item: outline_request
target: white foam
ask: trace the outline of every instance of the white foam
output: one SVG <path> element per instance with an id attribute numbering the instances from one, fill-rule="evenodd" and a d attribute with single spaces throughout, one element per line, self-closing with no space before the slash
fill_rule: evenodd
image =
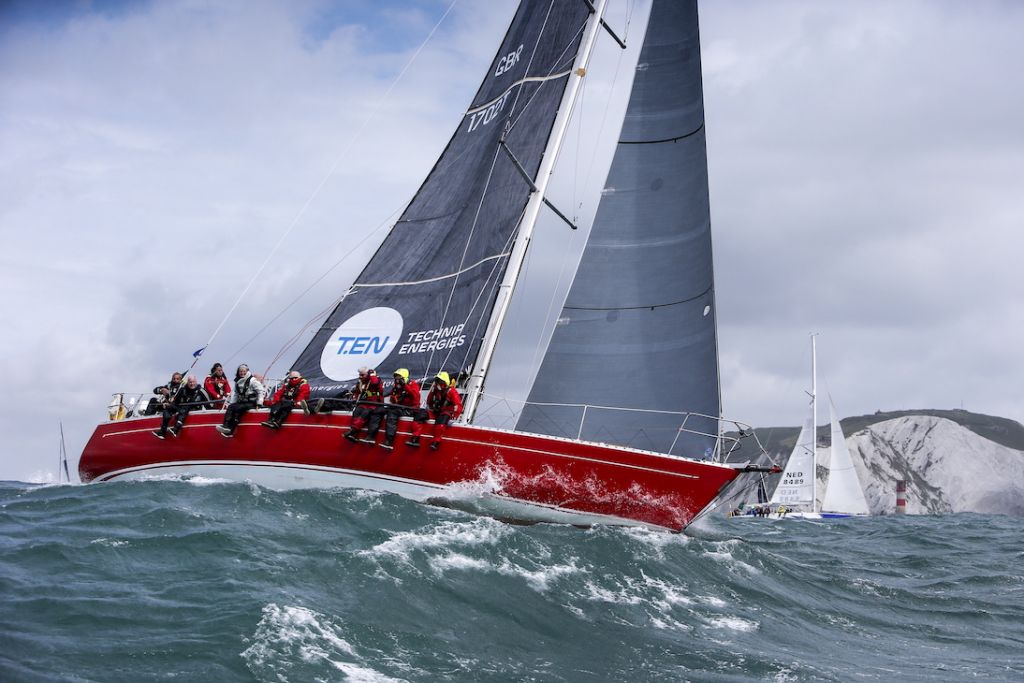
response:
<path id="1" fill-rule="evenodd" d="M 282 674 L 293 666 L 296 658 L 307 663 L 322 662 L 336 664 L 332 657 L 344 656 L 355 657 L 354 648 L 337 633 L 337 628 L 325 618 L 306 608 L 295 606 L 280 606 L 272 603 L 263 607 L 262 616 L 252 640 L 252 644 L 240 654 L 252 667 L 271 669 L 281 681 L 288 679 Z"/>
<path id="2" fill-rule="evenodd" d="M 430 565 L 435 572 L 442 573 L 448 570 L 457 570 L 461 571 L 476 570 L 487 570 L 492 568 L 492 565 L 488 562 L 456 553 L 452 553 L 430 559 Z"/>
<path id="3" fill-rule="evenodd" d="M 689 544 L 690 538 L 683 534 L 666 533 L 665 531 L 636 526 L 638 527 L 616 527 L 615 532 L 624 534 L 652 548 L 656 553 L 659 559 L 663 557 L 665 548 L 672 546 L 684 547 Z"/>
<path id="4" fill-rule="evenodd" d="M 540 592 L 546 591 L 550 583 L 563 576 L 574 574 L 581 571 L 574 562 L 564 565 L 554 565 L 537 570 L 529 570 L 506 561 L 498 569 L 501 574 L 522 577 L 533 588 Z"/>
<path id="5" fill-rule="evenodd" d="M 652 616 L 651 619 L 651 625 L 657 628 L 664 630 L 692 631 L 694 627 L 671 618 Z"/>
<path id="6" fill-rule="evenodd" d="M 509 533 L 507 526 L 487 518 L 479 518 L 469 521 L 443 521 L 425 531 L 421 530 L 401 532 L 394 534 L 387 540 L 368 550 L 360 551 L 360 555 L 374 557 L 386 556 L 409 562 L 413 553 L 419 551 L 460 546 L 476 546 L 496 543 Z"/>
<path id="7" fill-rule="evenodd" d="M 759 623 L 734 616 L 722 616 L 712 618 L 709 622 L 712 627 L 720 628 L 743 632 L 749 632 L 759 629 Z"/>
<path id="8" fill-rule="evenodd" d="M 488 561 L 457 553 L 449 553 L 436 557 L 430 558 L 429 562 L 432 569 L 439 574 L 448 570 L 463 571 L 475 571 L 493 572 L 506 576 L 511 576 L 524 579 L 530 587 L 540 592 L 544 592 L 550 587 L 551 583 L 564 576 L 578 573 L 582 571 L 572 560 L 569 564 L 553 565 L 534 570 L 520 566 L 508 560 L 504 560 L 499 566 Z"/>
<path id="9" fill-rule="evenodd" d="M 751 575 L 757 575 L 761 573 L 758 569 L 749 564 L 735 558 L 731 551 L 740 544 L 739 539 L 731 539 L 726 541 L 710 543 L 713 549 L 702 552 L 703 556 L 707 557 L 716 561 L 726 563 L 730 569 L 737 569 Z"/>
<path id="10" fill-rule="evenodd" d="M 90 545 L 91 544 L 99 545 L 107 547 L 120 547 L 129 545 L 128 541 L 122 540 L 115 540 L 101 537 L 97 539 L 90 541 Z"/>
<path id="11" fill-rule="evenodd" d="M 355 502 L 366 503 L 368 507 L 375 508 L 380 507 L 383 503 L 384 492 L 368 489 L 352 488 L 354 489 L 338 489 L 344 492 L 346 498 Z"/>
<path id="12" fill-rule="evenodd" d="M 660 592 L 662 596 L 653 598 L 652 602 L 664 612 L 668 612 L 673 606 L 680 605 L 688 606 L 694 604 L 694 599 L 684 593 L 682 587 L 673 585 L 659 579 L 653 579 L 646 576 L 644 576 L 645 585 Z"/>
<path id="13" fill-rule="evenodd" d="M 345 674 L 347 680 L 356 683 L 396 683 L 404 680 L 390 677 L 373 669 L 344 662 L 333 662 L 332 660 L 331 664 L 340 671 Z"/>
<path id="14" fill-rule="evenodd" d="M 588 580 L 584 586 L 586 593 L 585 597 L 590 600 L 600 602 L 605 602 L 615 604 L 637 605 L 645 601 L 643 597 L 628 589 L 618 590 L 611 590 L 598 585 Z"/>
<path id="15" fill-rule="evenodd" d="M 328 666 L 342 673 L 346 680 L 362 683 L 390 683 L 402 680 L 390 677 L 360 662 L 356 650 L 341 634 L 341 629 L 324 616 L 301 606 L 281 606 L 271 603 L 263 608 L 261 620 L 251 640 L 253 644 L 240 654 L 254 672 L 283 681 L 288 681 L 292 668 L 301 663 Z M 307 671 L 302 671 L 302 681 L 309 678 Z"/>

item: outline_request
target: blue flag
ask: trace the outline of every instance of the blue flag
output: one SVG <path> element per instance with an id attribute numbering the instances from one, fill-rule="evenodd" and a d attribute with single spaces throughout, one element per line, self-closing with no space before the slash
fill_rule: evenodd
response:
<path id="1" fill-rule="evenodd" d="M 194 358 L 198 358 L 202 353 L 205 350 L 206 346 L 205 346 L 198 349 L 192 354 Z"/>

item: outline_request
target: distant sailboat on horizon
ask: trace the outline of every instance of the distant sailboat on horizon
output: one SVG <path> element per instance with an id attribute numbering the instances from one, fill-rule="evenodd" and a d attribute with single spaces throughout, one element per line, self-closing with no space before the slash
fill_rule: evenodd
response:
<path id="1" fill-rule="evenodd" d="M 818 518 L 833 518 L 871 515 L 855 468 L 853 464 L 833 401 L 829 396 L 831 435 L 829 473 L 824 494 L 819 505 L 816 494 L 817 445 L 816 335 L 811 335 L 812 349 L 810 409 L 778 484 L 768 503 L 771 517 Z"/>

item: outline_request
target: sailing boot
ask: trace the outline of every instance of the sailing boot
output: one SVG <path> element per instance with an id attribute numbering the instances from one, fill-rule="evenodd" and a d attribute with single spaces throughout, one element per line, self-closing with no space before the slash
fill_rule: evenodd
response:
<path id="1" fill-rule="evenodd" d="M 312 411 L 311 407 L 307 401 L 303 400 L 300 405 L 305 415 L 307 416 L 311 415 Z"/>
<path id="2" fill-rule="evenodd" d="M 161 430 L 156 430 L 158 431 L 153 431 L 152 434 L 156 437 L 162 440 L 165 438 L 165 433 Z"/>
<path id="3" fill-rule="evenodd" d="M 356 444 L 359 440 L 356 434 L 356 430 L 351 429 L 344 434 L 344 438 Z"/>
<path id="4" fill-rule="evenodd" d="M 277 429 L 281 426 L 272 420 L 267 420 L 260 423 L 262 426 L 267 427 L 273 429 Z"/>
<path id="5" fill-rule="evenodd" d="M 228 438 L 233 438 L 233 430 L 227 428 L 221 425 L 214 426 L 215 428 L 223 437 Z"/>
<path id="6" fill-rule="evenodd" d="M 441 445 L 441 441 L 439 440 L 434 440 L 430 445 L 430 450 L 435 451 L 439 449 Z"/>
<path id="7" fill-rule="evenodd" d="M 174 437 L 178 437 L 178 436 L 180 432 L 181 428 L 180 426 L 177 426 L 169 428 L 168 432 Z"/>
<path id="8" fill-rule="evenodd" d="M 388 450 L 393 450 L 394 446 L 393 445 L 393 438 L 386 438 L 385 441 L 378 445 L 382 448 Z"/>
<path id="9" fill-rule="evenodd" d="M 418 436 L 412 436 L 407 440 L 406 445 L 410 447 L 417 448 L 420 446 L 420 441 Z"/>

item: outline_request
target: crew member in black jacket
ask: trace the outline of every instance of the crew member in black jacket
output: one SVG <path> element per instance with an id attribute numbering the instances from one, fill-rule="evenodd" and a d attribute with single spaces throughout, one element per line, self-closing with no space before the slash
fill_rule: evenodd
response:
<path id="1" fill-rule="evenodd" d="M 151 433 L 158 438 L 163 439 L 167 433 L 176 437 L 180 432 L 186 417 L 190 411 L 210 407 L 210 398 L 203 388 L 198 383 L 197 379 L 194 375 L 190 375 L 186 383 L 168 396 L 163 406 L 161 428 Z"/>

